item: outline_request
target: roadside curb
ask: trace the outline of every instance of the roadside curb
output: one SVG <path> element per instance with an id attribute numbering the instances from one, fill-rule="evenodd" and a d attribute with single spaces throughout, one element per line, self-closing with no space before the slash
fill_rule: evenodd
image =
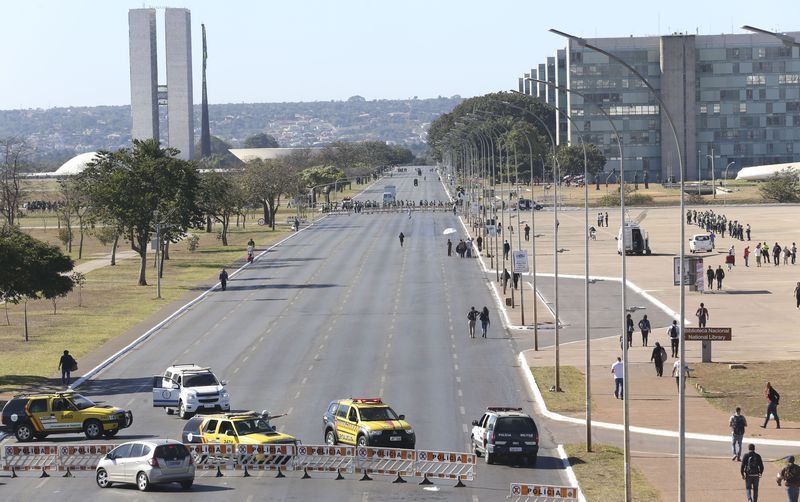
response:
<path id="1" fill-rule="evenodd" d="M 523 372 L 530 391 L 534 398 L 536 406 L 541 414 L 551 420 L 579 425 L 586 425 L 586 419 L 567 416 L 552 412 L 547 408 L 541 393 L 529 368 L 524 352 L 519 352 L 518 361 Z M 671 438 L 679 438 L 679 433 L 675 431 L 634 426 L 629 426 L 629 430 L 634 433 Z M 800 448 L 800 441 L 767 439 L 747 438 L 748 443 L 752 443 L 761 446 L 780 446 Z M 687 432 L 684 438 L 696 440 L 715 442 L 730 443 L 731 439 L 730 435 L 721 435 Z M 623 431 L 623 424 L 610 423 L 606 422 L 592 421 L 592 427 L 610 430 Z"/>
<path id="2" fill-rule="evenodd" d="M 586 502 L 586 499 L 581 489 L 576 476 L 569 461 L 568 457 L 563 447 L 560 443 L 557 447 L 557 450 L 562 461 L 562 464 L 567 474 L 567 476 L 571 485 L 578 488 L 578 502 Z"/>

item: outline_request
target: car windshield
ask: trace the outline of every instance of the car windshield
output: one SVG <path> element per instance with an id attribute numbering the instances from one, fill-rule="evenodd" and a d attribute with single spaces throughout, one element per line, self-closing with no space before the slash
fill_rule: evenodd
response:
<path id="1" fill-rule="evenodd" d="M 73 394 L 69 399 L 74 406 L 79 410 L 82 410 L 96 406 L 96 404 L 87 398 L 83 396 L 78 394 Z"/>
<path id="2" fill-rule="evenodd" d="M 371 421 L 394 420 L 399 420 L 398 416 L 395 413 L 390 407 L 371 407 L 367 408 L 360 408 L 359 410 L 362 421 Z"/>
<path id="3" fill-rule="evenodd" d="M 184 376 L 183 383 L 184 387 L 217 386 L 218 382 L 215 376 L 211 373 L 199 373 L 197 374 L 188 374 Z"/>
<path id="4" fill-rule="evenodd" d="M 239 435 L 258 434 L 266 434 L 268 435 L 277 434 L 268 423 L 267 421 L 260 418 L 255 418 L 253 419 L 234 421 L 236 430 Z"/>
<path id="5" fill-rule="evenodd" d="M 695 239 L 697 241 L 704 241 L 709 240 L 709 237 L 706 235 L 698 235 L 700 236 L 695 236 L 694 240 Z"/>
<path id="6" fill-rule="evenodd" d="M 534 422 L 530 417 L 505 417 L 498 420 L 495 429 L 496 433 L 533 433 L 536 429 Z"/>

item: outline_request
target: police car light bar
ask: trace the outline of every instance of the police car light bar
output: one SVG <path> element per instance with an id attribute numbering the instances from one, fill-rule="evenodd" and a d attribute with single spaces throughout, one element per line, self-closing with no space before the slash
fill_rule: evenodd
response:
<path id="1" fill-rule="evenodd" d="M 357 403 L 367 403 L 378 404 L 382 404 L 382 399 L 380 398 L 352 398 L 352 402 Z"/>
<path id="2" fill-rule="evenodd" d="M 508 407 L 497 406 L 493 407 L 488 407 L 487 410 L 492 411 L 496 411 L 500 412 L 507 411 L 522 411 L 522 407 Z"/>

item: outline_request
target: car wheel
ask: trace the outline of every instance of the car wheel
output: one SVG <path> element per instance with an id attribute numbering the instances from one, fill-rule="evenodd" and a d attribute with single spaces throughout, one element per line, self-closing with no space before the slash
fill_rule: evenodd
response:
<path id="1" fill-rule="evenodd" d="M 485 460 L 488 465 L 491 465 L 495 463 L 495 454 L 491 453 L 487 451 L 485 455 Z"/>
<path id="2" fill-rule="evenodd" d="M 150 486 L 150 482 L 145 472 L 139 472 L 136 477 L 136 482 L 137 488 L 141 491 L 147 491 Z"/>
<path id="3" fill-rule="evenodd" d="M 477 447 L 473 443 L 473 452 L 477 458 L 480 458 L 482 456 L 481 453 Z"/>
<path id="4" fill-rule="evenodd" d="M 368 441 L 365 435 L 359 435 L 357 439 L 357 445 L 360 446 L 364 447 L 368 446 Z"/>
<path id="5" fill-rule="evenodd" d="M 179 418 L 183 419 L 187 419 L 191 418 L 194 414 L 186 410 L 184 403 L 181 402 L 183 401 L 179 401 L 178 406 L 178 414 Z"/>
<path id="6" fill-rule="evenodd" d="M 19 442 L 27 442 L 31 441 L 34 437 L 34 432 L 30 424 L 26 423 L 22 423 L 16 427 L 15 432 L 15 436 Z"/>
<path id="7" fill-rule="evenodd" d="M 326 431 L 325 438 L 325 443 L 328 445 L 332 446 L 337 444 L 337 440 L 335 432 L 331 429 L 330 429 Z"/>
<path id="8" fill-rule="evenodd" d="M 84 432 L 86 437 L 90 440 L 96 440 L 101 438 L 104 432 L 101 422 L 95 419 L 90 419 L 85 423 L 84 428 Z"/>
<path id="9" fill-rule="evenodd" d="M 167 407 L 165 407 L 165 411 L 167 415 L 173 415 L 174 413 L 174 409 Z"/>
<path id="10" fill-rule="evenodd" d="M 535 454 L 529 454 L 527 457 L 527 462 L 530 467 L 536 467 L 537 461 L 537 455 Z"/>
<path id="11" fill-rule="evenodd" d="M 112 438 L 116 436 L 118 434 L 119 430 L 120 429 L 114 429 L 112 430 L 104 431 L 104 434 L 106 438 Z"/>
<path id="12" fill-rule="evenodd" d="M 112 484 L 109 478 L 107 471 L 104 469 L 99 469 L 96 473 L 96 481 L 97 485 L 101 488 L 106 488 L 111 487 Z"/>
<path id="13" fill-rule="evenodd" d="M 192 488 L 193 484 L 193 480 L 186 480 L 188 481 L 184 481 L 180 482 L 180 484 L 181 488 L 185 490 L 189 490 Z"/>

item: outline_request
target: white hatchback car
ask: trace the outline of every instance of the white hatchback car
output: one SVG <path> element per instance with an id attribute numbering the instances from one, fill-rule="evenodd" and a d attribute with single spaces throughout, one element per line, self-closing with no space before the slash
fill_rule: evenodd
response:
<path id="1" fill-rule="evenodd" d="M 141 492 L 148 490 L 151 485 L 176 482 L 185 490 L 191 489 L 195 476 L 195 465 L 190 451 L 181 442 L 171 439 L 156 439 L 123 443 L 111 451 L 99 461 L 96 471 L 96 481 L 98 486 L 102 488 L 109 488 L 113 482 L 135 484 Z"/>
<path id="2" fill-rule="evenodd" d="M 709 234 L 694 234 L 689 240 L 689 244 L 690 252 L 694 253 L 701 252 L 709 252 L 713 251 L 713 243 Z"/>

